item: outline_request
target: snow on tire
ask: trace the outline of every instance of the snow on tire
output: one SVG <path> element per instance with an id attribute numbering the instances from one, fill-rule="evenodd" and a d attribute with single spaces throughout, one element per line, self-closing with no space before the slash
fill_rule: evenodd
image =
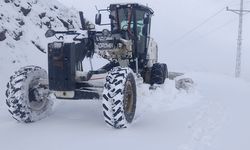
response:
<path id="1" fill-rule="evenodd" d="M 6 102 L 9 111 L 13 118 L 17 120 L 18 121 L 26 123 L 37 121 L 44 118 L 49 115 L 52 109 L 53 102 L 50 98 L 50 93 L 47 85 L 43 85 L 38 82 L 42 80 L 47 80 L 47 74 L 45 70 L 39 67 L 35 66 L 28 66 L 22 68 L 17 71 L 16 71 L 14 75 L 10 77 L 10 80 L 7 85 L 6 96 L 7 97 Z"/>
<path id="2" fill-rule="evenodd" d="M 129 127 L 127 126 L 131 123 L 132 123 L 135 113 L 136 107 L 136 85 L 133 71 L 129 68 L 115 67 L 109 73 L 106 78 L 106 82 L 104 86 L 103 97 L 103 112 L 105 121 L 108 125 L 117 129 Z"/>

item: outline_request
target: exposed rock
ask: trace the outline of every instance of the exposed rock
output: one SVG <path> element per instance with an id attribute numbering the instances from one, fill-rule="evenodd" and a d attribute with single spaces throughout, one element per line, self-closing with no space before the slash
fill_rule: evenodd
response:
<path id="1" fill-rule="evenodd" d="M 0 41 L 4 41 L 6 39 L 6 35 L 4 34 L 6 34 L 6 30 L 2 31 L 0 31 Z"/>
<path id="2" fill-rule="evenodd" d="M 22 26 L 26 23 L 21 19 L 15 19 L 17 20 L 19 25 Z"/>
<path id="3" fill-rule="evenodd" d="M 13 1 L 11 0 L 4 0 L 5 3 L 9 3 Z"/>
<path id="4" fill-rule="evenodd" d="M 20 4 L 14 3 L 15 6 L 18 7 L 20 6 Z"/>
<path id="5" fill-rule="evenodd" d="M 49 28 L 53 28 L 55 30 L 64 30 L 68 29 L 73 25 L 77 27 L 78 21 L 77 17 L 78 13 L 74 10 L 71 10 L 65 7 L 56 1 L 52 0 L 0 0 L 0 39 L 1 43 L 6 43 L 9 48 L 13 48 L 17 45 L 24 43 L 28 43 L 26 46 L 35 45 L 40 51 L 45 52 L 47 46 L 47 42 L 51 39 L 46 39 L 43 33 Z M 7 39 L 12 38 L 9 40 Z"/>
<path id="6" fill-rule="evenodd" d="M 46 16 L 46 12 L 42 12 L 44 13 L 39 14 L 39 18 L 41 19 L 45 17 Z"/>
<path id="7" fill-rule="evenodd" d="M 40 29 L 41 27 L 42 29 L 42 22 L 35 24 L 38 25 Z"/>
<path id="8" fill-rule="evenodd" d="M 27 8 L 21 7 L 21 12 L 22 12 L 24 16 L 26 16 L 30 13 L 31 9 L 32 8 Z"/>
<path id="9" fill-rule="evenodd" d="M 19 21 L 21 22 L 18 22 L 20 26 L 23 26 L 25 24 L 23 20 Z"/>
<path id="10" fill-rule="evenodd" d="M 52 20 L 52 22 L 56 20 L 52 17 L 48 17 L 51 22 Z"/>
<path id="11" fill-rule="evenodd" d="M 21 30 L 20 32 L 16 32 L 18 33 L 14 32 L 15 35 L 13 39 L 17 41 L 20 40 L 20 39 L 23 34 L 23 32 Z"/>
<path id="12" fill-rule="evenodd" d="M 46 21 L 48 22 L 42 23 L 45 25 L 49 28 L 51 28 L 51 24 L 50 21 Z"/>
<path id="13" fill-rule="evenodd" d="M 32 6 L 28 1 L 27 3 L 31 8 Z"/>

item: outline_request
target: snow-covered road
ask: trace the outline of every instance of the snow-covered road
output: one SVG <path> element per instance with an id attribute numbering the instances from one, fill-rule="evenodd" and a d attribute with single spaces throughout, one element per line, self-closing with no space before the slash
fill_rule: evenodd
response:
<path id="1" fill-rule="evenodd" d="M 222 28 L 212 34 L 207 35 L 215 27 L 220 26 L 232 19 L 226 11 L 203 27 L 200 31 L 171 47 L 169 43 L 209 16 L 214 13 L 217 8 L 222 7 L 229 3 L 232 8 L 238 6 L 225 1 L 213 1 L 209 0 L 201 1 L 196 0 L 186 1 L 153 1 L 137 0 L 144 4 L 148 3 L 156 12 L 153 20 L 152 33 L 159 45 L 159 52 L 160 62 L 167 62 L 170 71 L 193 72 L 185 75 L 194 79 L 195 84 L 194 88 L 188 92 L 175 90 L 173 81 L 167 81 L 165 85 L 155 91 L 148 90 L 148 85 L 140 85 L 138 89 L 139 96 L 135 121 L 129 129 L 117 130 L 107 127 L 103 118 L 101 101 L 62 101 L 56 100 L 53 113 L 50 117 L 35 123 L 27 124 L 19 123 L 12 119 L 5 105 L 5 90 L 9 77 L 15 70 L 27 65 L 38 65 L 47 69 L 47 54 L 42 53 L 32 44 L 33 40 L 45 49 L 53 39 L 45 39 L 44 34 L 47 29 L 46 23 L 51 23 L 55 30 L 66 30 L 59 18 L 66 20 L 71 19 L 77 23 L 79 19 L 75 10 L 69 9 L 53 0 L 22 0 L 9 3 L 0 0 L 0 11 L 3 15 L 0 24 L 0 32 L 4 29 L 8 29 L 6 41 L 0 42 L 0 134 L 0 150 L 85 150 L 116 149 L 123 150 L 127 149 L 158 150 L 250 150 L 250 108 L 250 97 L 249 42 L 243 43 L 242 79 L 236 79 L 231 76 L 234 71 L 236 24 Z M 98 8 L 104 8 L 111 2 L 117 2 L 113 0 L 98 0 L 86 1 L 74 0 L 70 1 L 62 0 L 68 7 L 72 5 L 79 10 L 83 10 L 87 19 L 93 19 L 96 12 L 94 6 L 98 4 Z M 20 7 L 30 8 L 30 2 L 33 6 L 30 13 L 27 17 L 20 14 Z M 98 68 L 104 64 L 101 60 L 93 60 L 94 68 Z M 23 33 L 19 41 L 14 40 L 16 33 Z M 245 29 L 244 39 L 249 40 L 249 35 Z M 250 22 L 246 18 L 245 25 Z M 45 17 L 39 17 L 46 12 Z M 182 12 L 178 9 L 181 5 Z M 194 13 L 193 9 L 200 13 Z M 21 25 L 22 20 L 25 24 Z"/>
<path id="2" fill-rule="evenodd" d="M 24 124 L 18 123 L 10 117 L 5 106 L 3 93 L 4 89 L 3 85 L 4 81 L 1 81 L 0 121 L 0 137 L 1 149 L 6 149 L 10 150 L 23 149 L 29 150 L 34 149 L 39 150 L 58 149 L 63 150 L 76 149 L 117 149 L 124 150 L 130 148 L 134 149 L 137 148 L 147 150 L 155 149 L 188 150 L 220 150 L 224 149 L 229 150 L 235 150 L 241 147 L 241 150 L 248 150 L 250 147 L 248 140 L 250 139 L 250 119 L 247 115 L 249 114 L 250 83 L 239 79 L 238 80 L 224 75 L 201 73 L 191 73 L 186 76 L 192 77 L 196 83 L 194 89 L 188 92 L 174 90 L 174 81 L 169 81 L 161 88 L 159 88 L 155 91 L 149 91 L 147 85 L 140 85 L 138 106 L 136 119 L 130 128 L 121 130 L 115 130 L 106 126 L 103 120 L 101 101 L 56 101 L 54 112 L 50 117 L 35 123 L 29 124 Z"/>

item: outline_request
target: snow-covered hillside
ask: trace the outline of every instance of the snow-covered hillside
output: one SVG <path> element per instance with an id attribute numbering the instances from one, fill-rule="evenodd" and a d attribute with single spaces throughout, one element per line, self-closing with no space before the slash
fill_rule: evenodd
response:
<path id="1" fill-rule="evenodd" d="M 58 30 L 67 30 L 67 24 L 72 24 L 75 28 L 79 28 L 77 11 L 66 7 L 55 0 L 0 0 L 0 121 L 0 150 L 11 150 L 21 149 L 30 150 L 47 150 L 58 149 L 62 150 L 103 149 L 116 149 L 171 150 L 250 150 L 250 144 L 250 120 L 248 116 L 250 112 L 250 82 L 246 78 L 236 79 L 229 72 L 234 62 L 232 50 L 228 51 L 220 45 L 228 45 L 221 38 L 223 34 L 216 38 L 216 43 L 208 39 L 198 46 L 185 47 L 188 43 L 178 45 L 176 49 L 163 49 L 166 43 L 164 36 L 168 39 L 172 38 L 181 25 L 185 25 L 184 21 L 177 22 L 179 17 L 171 18 L 170 12 L 180 10 L 175 8 L 181 4 L 187 4 L 190 2 L 178 0 L 172 5 L 165 6 L 160 0 L 149 1 L 149 5 L 154 7 L 156 14 L 153 24 L 155 37 L 159 42 L 161 60 L 166 62 L 171 70 L 188 71 L 185 76 L 192 78 L 195 83 L 193 88 L 188 91 L 175 89 L 175 81 L 167 80 L 165 84 L 155 90 L 149 90 L 149 86 L 141 83 L 138 88 L 138 100 L 135 120 L 129 129 L 115 130 L 106 126 L 103 118 L 101 101 L 65 101 L 55 100 L 54 110 L 50 117 L 35 123 L 27 124 L 18 123 L 10 116 L 5 103 L 5 89 L 10 75 L 21 66 L 33 64 L 47 68 L 47 61 L 46 46 L 50 39 L 45 39 L 44 34 L 49 27 Z M 94 16 L 94 6 L 97 2 L 101 4 L 109 2 L 100 0 L 75 2 L 77 0 L 64 3 L 75 5 L 78 9 L 82 8 L 87 17 Z M 161 28 L 169 25 L 172 20 L 172 26 L 179 25 L 175 28 L 168 28 L 166 32 L 173 30 L 170 37 L 162 32 Z M 200 6 L 206 5 L 210 6 L 212 2 L 207 1 L 203 4 L 199 1 L 199 5 L 192 4 L 192 8 L 204 9 Z M 211 47 L 199 49 L 202 44 L 211 45 Z M 175 15 L 183 15 L 183 13 L 194 13 L 190 10 Z M 245 65 L 250 64 L 249 60 L 245 58 Z M 93 62 L 101 65 L 101 59 Z M 208 52 L 207 48 L 218 48 Z M 245 75 L 249 75 L 250 71 L 245 71 Z M 195 14 L 201 18 L 205 16 Z M 226 70 L 219 70 L 224 66 Z M 230 42 L 229 46 L 236 45 Z M 198 0 L 190 0 L 196 3 Z M 189 49 L 184 52 L 185 48 Z"/>
<path id="2" fill-rule="evenodd" d="M 79 28 L 78 21 L 78 16 L 77 11 L 67 8 L 58 2 L 49 0 L 0 0 L 0 32 L 1 38 L 0 45 L 1 49 L 0 62 L 0 70 L 13 69 L 28 64 L 34 63 L 38 65 L 46 66 L 46 49 L 48 41 L 44 35 L 46 31 L 49 28 L 60 30 L 65 30 L 71 25 L 76 28 Z"/>

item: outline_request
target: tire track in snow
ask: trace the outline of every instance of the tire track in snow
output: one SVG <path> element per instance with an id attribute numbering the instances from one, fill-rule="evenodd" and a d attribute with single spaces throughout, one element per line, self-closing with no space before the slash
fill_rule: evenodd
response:
<path id="1" fill-rule="evenodd" d="M 187 127 L 189 131 L 190 135 L 190 139 L 184 144 L 179 147 L 179 150 L 206 150 L 213 149 L 215 140 L 218 135 L 220 130 L 224 128 L 226 122 L 228 117 L 234 113 L 229 110 L 229 107 L 234 107 L 235 100 L 240 99 L 244 99 L 245 95 L 240 92 L 242 92 L 241 88 L 245 89 L 244 88 L 245 84 L 242 80 L 237 80 L 233 78 L 226 76 L 222 75 L 201 73 L 196 73 L 193 77 L 199 83 L 197 87 L 203 97 L 200 101 L 200 105 L 201 106 L 197 107 L 196 117 L 188 123 Z"/>
<path id="2" fill-rule="evenodd" d="M 221 102 L 217 101 L 217 102 L 205 99 L 203 99 L 204 103 L 203 101 L 201 105 L 197 110 L 197 114 L 195 118 L 189 123 L 188 123 L 187 127 L 190 133 L 190 140 L 185 144 L 179 147 L 179 150 L 201 150 L 210 149 L 212 145 L 211 144 L 213 140 L 216 135 L 217 131 L 221 128 L 226 116 L 225 111 L 225 109 L 221 103 Z"/>

